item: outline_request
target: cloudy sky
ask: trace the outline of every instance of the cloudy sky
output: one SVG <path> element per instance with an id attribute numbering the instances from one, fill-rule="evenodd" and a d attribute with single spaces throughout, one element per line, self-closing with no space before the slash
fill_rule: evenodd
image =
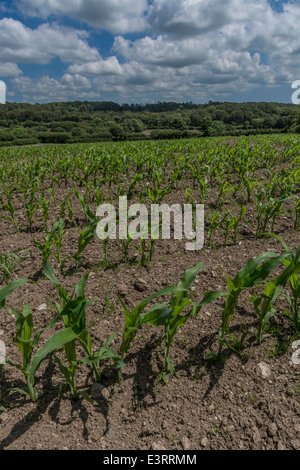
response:
<path id="1" fill-rule="evenodd" d="M 120 103 L 140 103 L 166 101 L 204 103 L 210 100 L 227 101 L 272 101 L 291 102 L 292 82 L 300 79 L 300 0 L 59 0 L 0 0 L 0 79 L 7 83 L 7 101 L 35 103 L 39 102 L 83 100 L 110 100 Z"/>

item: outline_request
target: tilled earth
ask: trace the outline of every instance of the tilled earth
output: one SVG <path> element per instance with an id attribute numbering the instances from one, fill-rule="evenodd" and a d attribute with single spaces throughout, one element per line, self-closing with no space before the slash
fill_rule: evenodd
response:
<path id="1" fill-rule="evenodd" d="M 292 343 L 296 338 L 285 314 L 289 307 L 282 296 L 277 304 L 278 311 L 271 323 L 268 337 L 260 345 L 249 335 L 241 355 L 225 349 L 226 362 L 222 363 L 212 360 L 209 355 L 217 349 L 217 336 L 220 325 L 223 300 L 218 300 L 203 308 L 197 317 L 190 318 L 175 338 L 171 354 L 179 379 L 170 376 L 167 384 L 162 383 L 158 374 L 162 367 L 163 355 L 163 329 L 145 325 L 138 333 L 125 359 L 126 366 L 119 388 L 115 387 L 114 371 L 108 368 L 102 375 L 102 384 L 94 383 L 89 365 L 81 365 L 77 373 L 78 390 L 87 392 L 97 404 L 93 404 L 82 398 L 73 399 L 52 357 L 43 363 L 38 371 L 36 385 L 39 395 L 38 403 L 32 403 L 28 396 L 20 394 L 15 388 L 27 390 L 22 375 L 16 368 L 5 366 L 0 374 L 0 404 L 7 410 L 0 412 L 0 449 L 139 450 L 177 450 L 257 449 L 300 450 L 300 366 L 292 363 Z M 85 272 L 90 272 L 86 293 L 89 298 L 98 297 L 102 299 L 87 308 L 87 322 L 94 346 L 98 347 L 111 333 L 118 332 L 114 345 L 116 352 L 121 344 L 124 315 L 118 297 L 118 292 L 128 307 L 133 307 L 139 302 L 165 286 L 176 285 L 185 271 L 201 262 L 206 265 L 197 276 L 191 291 L 191 300 L 199 302 L 208 290 L 226 290 L 225 271 L 231 279 L 251 257 L 267 250 L 283 253 L 282 245 L 275 238 L 255 239 L 250 229 L 239 235 L 237 245 L 217 246 L 224 238 L 215 237 L 216 247 L 206 245 L 198 252 L 185 252 L 184 241 L 164 240 L 158 242 L 153 261 L 146 266 L 140 266 L 137 259 L 127 266 L 123 262 L 118 242 L 110 241 L 109 253 L 113 261 L 111 267 L 103 268 L 103 251 L 99 240 L 94 239 L 84 252 L 83 261 L 77 272 L 67 271 L 62 277 L 52 256 L 50 261 L 64 288 L 70 292 Z M 0 252 L 25 250 L 23 263 L 14 270 L 13 278 L 31 278 L 37 283 L 28 283 L 19 288 L 7 299 L 5 309 L 1 311 L 0 339 L 6 343 L 8 356 L 11 361 L 20 361 L 18 349 L 11 341 L 15 331 L 15 323 L 10 308 L 22 310 L 23 305 L 31 304 L 35 325 L 39 328 L 47 325 L 53 317 L 55 310 L 54 301 L 58 299 L 57 288 L 42 274 L 42 256 L 31 238 L 39 238 L 41 234 L 21 231 L 17 234 L 9 222 L 1 220 Z M 245 328 L 256 332 L 257 320 L 253 306 L 250 302 L 251 292 L 243 292 L 231 325 L 231 337 L 240 337 Z M 299 243 L 299 234 L 292 231 L 292 222 L 282 219 L 276 226 L 276 231 L 294 251 Z M 70 228 L 64 241 L 64 257 L 76 252 L 77 228 Z M 44 345 L 51 333 L 62 327 L 60 323 L 40 337 L 40 345 Z M 267 363 L 266 374 L 262 376 L 261 363 Z M 135 257 L 136 249 L 130 254 Z"/>

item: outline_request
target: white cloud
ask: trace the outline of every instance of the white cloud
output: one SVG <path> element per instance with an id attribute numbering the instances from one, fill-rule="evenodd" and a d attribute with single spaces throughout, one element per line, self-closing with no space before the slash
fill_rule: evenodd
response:
<path id="1" fill-rule="evenodd" d="M 87 78 L 80 75 L 75 75 L 65 74 L 59 79 L 54 79 L 46 75 L 38 79 L 32 79 L 28 77 L 21 76 L 12 80 L 16 91 L 19 91 L 27 102 L 32 102 L 48 100 L 59 101 L 65 101 L 78 96 L 84 97 L 83 95 L 87 96 L 88 92 L 92 92 L 90 82 Z"/>
<path id="2" fill-rule="evenodd" d="M 0 37 L 1 51 L 0 62 L 32 63 L 41 64 L 49 64 L 54 57 L 58 57 L 65 62 L 70 62 L 83 63 L 93 60 L 97 60 L 100 56 L 96 48 L 92 48 L 88 45 L 87 40 L 88 35 L 85 31 L 81 31 L 53 24 L 43 23 L 35 29 L 27 27 L 19 21 L 9 18 L 3 18 L 0 22 Z"/>
<path id="3" fill-rule="evenodd" d="M 66 0 L 62 1 L 58 0 L 18 0 L 19 9 L 26 15 L 43 18 L 47 18 L 52 15 L 73 18 L 97 28 L 104 29 L 119 34 L 136 31 L 142 31 L 145 27 L 144 13 L 147 9 L 148 4 L 147 0 Z"/>
<path id="4" fill-rule="evenodd" d="M 0 21 L 0 43 L 2 47 L 0 59 L 0 77 L 2 69 L 9 76 L 21 74 L 17 64 L 34 63 L 49 64 L 54 57 L 58 57 L 67 64 L 66 73 L 61 79 L 54 80 L 46 76 L 37 83 L 36 97 L 45 96 L 49 87 L 49 99 L 60 99 L 65 96 L 81 99 L 88 96 L 119 101 L 186 100 L 199 101 L 240 91 L 250 90 L 262 85 L 266 87 L 289 83 L 300 77 L 300 38 L 299 34 L 300 12 L 300 1 L 284 2 L 282 11 L 275 11 L 268 0 L 175 0 L 134 0 L 67 0 L 63 2 L 56 0 L 19 0 L 18 4 L 25 14 L 51 20 L 70 18 L 116 34 L 111 55 L 103 60 L 101 53 L 101 42 L 98 49 L 90 46 L 88 32 L 59 25 L 55 23 L 43 23 L 35 29 L 30 29 L 18 21 L 6 18 Z M 17 77 L 14 83 L 16 88 L 27 96 L 34 83 L 25 77 Z M 131 41 L 124 34 L 141 30 L 144 36 Z"/>
<path id="5" fill-rule="evenodd" d="M 119 63 L 116 57 L 112 56 L 105 60 L 101 59 L 97 61 L 92 61 L 85 64 L 76 64 L 72 65 L 67 69 L 71 73 L 79 73 L 87 75 L 118 75 L 122 74 L 122 68 Z"/>
<path id="6" fill-rule="evenodd" d="M 3 77 L 14 77 L 19 75 L 23 72 L 21 70 L 17 65 L 17 64 L 11 62 L 7 62 L 1 63 L 0 61 L 0 76 Z"/>
<path id="7" fill-rule="evenodd" d="M 120 36 L 115 37 L 113 49 L 127 59 L 137 61 L 148 64 L 155 64 L 164 67 L 184 67 L 188 65 L 197 64 L 201 63 L 206 60 L 210 54 L 210 52 L 204 44 L 203 40 L 201 40 L 190 38 L 180 41 L 173 41 L 164 36 L 159 35 L 155 40 L 147 36 L 134 42 L 127 40 Z"/>

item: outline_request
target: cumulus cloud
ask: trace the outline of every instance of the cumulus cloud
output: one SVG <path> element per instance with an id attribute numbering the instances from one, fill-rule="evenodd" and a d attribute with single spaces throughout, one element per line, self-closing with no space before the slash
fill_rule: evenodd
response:
<path id="1" fill-rule="evenodd" d="M 188 39 L 181 41 L 173 41 L 163 36 L 159 36 L 155 39 L 153 39 L 148 36 L 133 42 L 125 39 L 118 35 L 115 39 L 113 47 L 114 51 L 118 53 L 127 59 L 137 61 L 148 64 L 155 64 L 164 67 L 184 67 L 188 65 L 197 64 L 201 63 L 207 59 L 210 53 L 202 40 Z"/>
<path id="2" fill-rule="evenodd" d="M 0 37 L 1 51 L 0 62 L 7 62 L 47 64 L 55 57 L 59 57 L 64 62 L 72 62 L 81 63 L 96 60 L 100 57 L 98 50 L 89 46 L 86 40 L 88 36 L 87 32 L 76 30 L 55 24 L 43 23 L 35 29 L 29 28 L 19 21 L 9 18 L 3 18 L 0 22 Z"/>
<path id="3" fill-rule="evenodd" d="M 1 63 L 0 61 L 0 76 L 3 77 L 14 77 L 20 75 L 22 72 L 20 68 L 19 68 L 17 64 L 11 62 L 7 62 Z"/>
<path id="4" fill-rule="evenodd" d="M 25 100 L 29 102 L 54 100 L 52 101 L 65 101 L 71 98 L 84 95 L 87 96 L 91 90 L 91 83 L 86 77 L 79 75 L 64 74 L 60 79 L 53 79 L 47 75 L 42 77 L 39 79 L 32 79 L 28 77 L 21 76 L 13 79 L 13 83 L 16 90 L 21 93 Z"/>
<path id="5" fill-rule="evenodd" d="M 105 60 L 101 58 L 96 61 L 91 61 L 84 64 L 74 64 L 69 67 L 68 70 L 71 73 L 79 73 L 89 75 L 118 75 L 122 74 L 122 68 L 119 63 L 116 57 L 112 56 Z"/>
<path id="6" fill-rule="evenodd" d="M 73 18 L 97 28 L 104 29 L 116 34 L 121 34 L 129 32 L 145 30 L 145 21 L 144 14 L 148 6 L 147 0 L 74 0 L 19 0 L 18 5 L 20 9 L 24 14 L 35 17 L 46 18 L 52 15 Z"/>
<path id="7" fill-rule="evenodd" d="M 48 99 L 60 99 L 72 96 L 77 99 L 111 99 L 117 101 L 189 100 L 201 102 L 234 93 L 253 89 L 258 86 L 275 86 L 292 82 L 300 77 L 300 37 L 298 32 L 300 19 L 300 0 L 276 2 L 282 8 L 274 8 L 274 0 L 161 0 L 64 0 L 18 0 L 17 4 L 24 14 L 47 20 L 35 29 L 29 28 L 19 21 L 9 18 L 0 19 L 0 75 L 15 76 L 14 87 L 27 96 L 33 84 L 30 78 L 21 77 L 18 64 L 31 63 L 49 64 L 54 57 L 59 57 L 66 65 L 63 77 L 55 80 L 45 75 L 36 85 L 36 97 L 46 96 L 48 86 L 49 92 Z M 112 49 L 106 58 L 102 58 L 100 38 L 98 49 L 89 45 L 89 33 L 84 30 L 67 27 L 52 21 L 64 22 L 64 18 L 69 18 L 98 29 L 112 32 L 115 36 Z M 139 36 L 126 34 L 140 31 Z"/>

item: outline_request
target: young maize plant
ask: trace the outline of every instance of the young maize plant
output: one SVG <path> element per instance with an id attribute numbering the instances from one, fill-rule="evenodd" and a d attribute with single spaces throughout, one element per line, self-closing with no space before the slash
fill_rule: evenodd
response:
<path id="1" fill-rule="evenodd" d="M 230 233 L 231 229 L 233 229 L 233 234 L 232 236 L 234 244 L 236 245 L 237 241 L 238 232 L 240 227 L 240 224 L 246 213 L 246 207 L 242 206 L 240 213 L 238 217 L 236 217 L 232 211 L 227 211 L 225 219 L 223 219 L 223 225 L 226 225 L 223 229 L 225 241 L 224 239 L 224 244 L 226 247 L 229 233 Z"/>
<path id="2" fill-rule="evenodd" d="M 205 265 L 202 262 L 193 268 L 187 270 L 177 286 L 175 292 L 171 292 L 171 298 L 170 302 L 162 304 L 155 304 L 148 313 L 140 315 L 140 324 L 148 323 L 157 327 L 164 325 L 164 368 L 159 375 L 166 384 L 168 381 L 167 375 L 168 371 L 178 379 L 170 354 L 170 349 L 173 344 L 174 338 L 177 333 L 179 327 L 183 326 L 190 317 L 198 315 L 202 307 L 219 298 L 227 294 L 227 292 L 219 291 L 209 292 L 205 294 L 201 302 L 197 305 L 188 298 L 188 292 L 195 280 L 196 275 Z M 182 316 L 183 310 L 190 305 L 191 309 Z"/>
<path id="3" fill-rule="evenodd" d="M 257 284 L 264 281 L 268 276 L 284 259 L 284 255 L 279 255 L 274 252 L 264 252 L 252 258 L 242 267 L 233 280 L 230 279 L 225 273 L 228 285 L 228 292 L 222 314 L 222 322 L 219 331 L 218 344 L 219 342 L 219 351 L 217 356 L 218 360 L 222 360 L 222 348 L 224 344 L 233 349 L 225 337 L 229 331 L 230 323 L 234 315 L 236 306 L 240 295 L 243 290 L 254 287 Z"/>
<path id="4" fill-rule="evenodd" d="M 225 203 L 225 199 L 226 195 L 233 191 L 234 189 L 233 185 L 231 184 L 227 181 L 223 181 L 221 180 L 218 178 L 218 180 L 220 180 L 220 184 L 221 182 L 219 189 L 218 189 L 216 198 L 215 207 L 217 209 L 221 209 L 222 205 Z"/>
<path id="5" fill-rule="evenodd" d="M 288 315 L 292 325 L 293 325 L 297 332 L 300 333 L 300 305 L 299 307 L 300 299 L 300 266 L 299 268 L 300 260 L 300 244 L 294 256 L 292 251 L 286 244 L 282 238 L 276 235 L 270 234 L 281 242 L 285 250 L 285 258 L 283 262 L 286 267 L 291 271 L 288 281 L 289 281 L 290 293 L 286 293 L 285 295 L 290 305 L 291 311 L 289 315 Z"/>
<path id="6" fill-rule="evenodd" d="M 63 274 L 63 267 L 65 260 L 66 259 L 62 259 L 61 254 L 61 252 L 62 240 L 66 232 L 65 227 L 64 221 L 62 218 L 55 224 L 54 233 L 54 245 L 55 243 L 57 253 L 52 253 L 59 265 L 61 273 Z"/>
<path id="7" fill-rule="evenodd" d="M 85 228 L 80 234 L 78 241 L 78 251 L 74 255 L 76 262 L 76 270 L 78 267 L 81 255 L 84 250 L 88 244 L 96 235 L 96 227 L 97 231 L 101 231 L 98 218 L 89 208 L 86 204 L 83 196 L 78 193 L 78 191 L 74 191 L 79 200 L 81 204 L 84 213 L 87 220 L 90 221 L 90 225 Z M 108 246 L 109 240 L 108 236 L 105 236 L 106 231 L 108 228 L 108 223 L 103 231 L 101 238 L 103 242 L 105 257 L 104 263 L 107 267 L 109 265 Z"/>
<path id="8" fill-rule="evenodd" d="M 34 181 L 33 185 L 27 189 L 25 196 L 24 207 L 28 222 L 28 227 L 30 232 L 32 232 L 33 217 L 34 213 L 38 210 L 39 206 L 38 204 L 37 191 L 38 186 L 37 181 Z"/>
<path id="9" fill-rule="evenodd" d="M 71 388 L 72 396 L 77 397 L 77 392 L 75 380 L 75 375 L 77 368 L 77 361 L 76 340 L 78 340 L 86 353 L 90 357 L 92 353 L 92 345 L 91 338 L 86 328 L 85 308 L 98 299 L 96 298 L 88 300 L 84 294 L 84 290 L 88 279 L 88 275 L 84 275 L 81 281 L 74 287 L 72 296 L 69 298 L 66 291 L 61 287 L 59 282 L 53 272 L 51 265 L 47 261 L 45 265 L 44 272 L 47 278 L 57 286 L 62 304 L 56 303 L 56 305 L 59 315 L 63 321 L 65 328 L 65 336 L 69 335 L 70 340 L 64 343 L 64 349 L 66 358 L 68 362 L 68 366 L 64 365 L 56 354 L 55 359 L 60 369 Z M 97 378 L 99 378 L 97 369 L 94 366 L 94 372 Z"/>
<path id="10" fill-rule="evenodd" d="M 264 332 L 269 321 L 276 312 L 276 308 L 273 308 L 273 304 L 277 298 L 281 295 L 289 279 L 294 298 L 292 299 L 287 293 L 286 295 L 291 305 L 294 325 L 297 330 L 297 319 L 298 317 L 294 309 L 294 300 L 296 300 L 296 306 L 297 304 L 297 300 L 300 294 L 300 281 L 297 290 L 297 280 L 299 281 L 300 259 L 300 246 L 298 250 L 299 252 L 291 261 L 286 259 L 287 252 L 281 257 L 283 262 L 287 267 L 283 272 L 272 281 L 268 282 L 261 296 L 257 297 L 252 297 L 251 301 L 254 305 L 255 310 L 259 318 L 258 333 L 257 338 L 260 345 L 264 338 L 265 340 Z M 299 317 L 298 322 L 298 327 L 300 326 Z M 293 290 L 294 286 L 296 289 Z"/>
<path id="11" fill-rule="evenodd" d="M 93 351 L 91 337 L 86 326 L 86 308 L 92 303 L 102 299 L 96 298 L 88 300 L 84 294 L 84 290 L 88 279 L 88 275 L 84 275 L 80 282 L 74 288 L 70 299 L 66 292 L 60 285 L 49 263 L 47 262 L 44 270 L 46 277 L 56 285 L 58 289 L 62 304 L 56 303 L 57 309 L 65 327 L 64 334 L 66 341 L 63 343 L 65 355 L 68 365 L 65 365 L 63 360 L 57 354 L 59 350 L 56 351 L 55 358 L 61 372 L 67 382 L 70 386 L 73 397 L 76 397 L 78 393 L 75 380 L 75 375 L 79 364 L 91 364 L 93 372 L 94 379 L 99 382 L 103 371 L 99 372 L 100 363 L 106 362 L 112 360 L 117 371 L 119 380 L 121 376 L 121 370 L 124 366 L 123 362 L 115 353 L 111 345 L 114 339 L 115 335 L 111 335 L 100 347 Z M 78 359 L 76 344 L 77 340 L 87 355 L 85 359 Z M 79 392 L 83 397 L 89 399 L 85 393 Z"/>
<path id="12" fill-rule="evenodd" d="M 44 196 L 44 194 L 43 193 L 41 202 L 39 203 L 39 207 L 42 212 L 43 216 L 44 228 L 47 232 L 48 229 L 48 221 L 50 205 L 50 201 L 47 201 Z"/>
<path id="13" fill-rule="evenodd" d="M 209 184 L 208 180 L 206 176 L 204 178 L 203 176 L 200 172 L 198 176 L 198 181 L 200 192 L 200 204 L 204 204 L 206 199 L 212 188 L 209 185 Z"/>
<path id="14" fill-rule="evenodd" d="M 122 357 L 128 352 L 131 343 L 136 335 L 138 329 L 145 324 L 151 324 L 156 327 L 160 326 L 164 326 L 164 356 L 165 362 L 164 369 L 159 376 L 167 383 L 167 374 L 169 370 L 173 376 L 177 377 L 170 355 L 170 349 L 173 345 L 173 341 L 179 327 L 184 325 L 189 317 L 197 315 L 203 306 L 226 294 L 226 292 L 219 291 L 206 293 L 201 303 L 197 305 L 187 298 L 188 292 L 194 281 L 197 274 L 205 265 L 202 262 L 193 268 L 187 270 L 177 286 L 173 286 L 165 288 L 146 299 L 137 306 L 130 313 L 119 295 L 119 299 L 125 314 L 125 325 L 123 335 L 123 340 L 120 350 Z M 149 312 L 143 313 L 143 311 L 149 303 L 158 297 L 163 297 L 171 294 L 171 301 L 160 304 L 156 304 L 151 308 Z M 184 315 L 181 314 L 186 306 L 191 306 L 190 311 Z"/>
<path id="15" fill-rule="evenodd" d="M 5 306 L 6 298 L 10 295 L 11 295 L 14 290 L 18 287 L 28 282 L 31 282 L 27 279 L 18 279 L 20 280 L 13 281 L 11 282 L 1 289 L 0 290 L 0 312 Z"/>
<path id="16" fill-rule="evenodd" d="M 300 198 L 298 197 L 299 198 L 294 198 L 294 205 L 295 203 L 294 212 L 294 230 L 298 230 L 300 226 Z"/>
<path id="17" fill-rule="evenodd" d="M 15 208 L 12 202 L 12 196 L 13 188 L 6 188 L 4 184 L 4 186 L 6 189 L 5 193 L 7 197 L 7 201 L 5 205 L 4 203 L 0 209 L 5 210 L 10 213 L 10 217 L 1 215 L 1 218 L 8 220 L 12 222 L 17 232 L 19 232 L 19 228 L 16 220 L 15 213 Z"/>
<path id="18" fill-rule="evenodd" d="M 18 267 L 23 267 L 22 264 L 25 258 L 26 257 L 22 254 L 26 251 L 24 250 L 18 250 L 19 256 L 15 253 L 7 252 L 9 253 L 4 254 L 0 254 L 0 274 L 3 276 L 0 278 L 0 282 L 11 280 L 13 271 Z"/>
<path id="19" fill-rule="evenodd" d="M 35 334 L 35 335 L 32 339 L 32 335 L 34 328 L 31 307 L 27 305 L 23 307 L 23 314 L 13 308 L 11 310 L 16 319 L 16 325 L 17 331 L 14 337 L 13 341 L 18 347 L 22 354 L 22 364 L 17 364 L 7 360 L 8 364 L 19 369 L 24 375 L 27 384 L 29 396 L 34 403 L 38 399 L 34 389 L 35 374 L 42 361 L 47 357 L 49 353 L 54 351 L 61 343 L 57 343 L 57 335 L 54 335 L 51 340 L 52 348 L 46 350 L 42 353 L 38 351 L 32 360 L 33 352 L 39 341 L 41 334 L 47 329 L 55 325 L 59 318 L 59 316 L 57 316 L 44 328 Z M 17 391 L 22 394 L 27 394 L 27 392 L 15 387 L 14 391 Z"/>
<path id="20" fill-rule="evenodd" d="M 34 373 L 29 378 L 30 372 L 30 364 L 33 348 L 37 343 L 40 335 L 42 332 L 37 333 L 33 341 L 31 343 L 31 337 L 33 329 L 32 316 L 30 307 L 26 306 L 24 309 L 23 315 L 16 311 L 12 310 L 16 318 L 17 333 L 14 338 L 14 341 L 18 346 L 22 353 L 23 359 L 23 365 L 17 365 L 6 359 L 6 362 L 11 365 L 17 367 L 22 371 L 26 378 L 27 383 L 30 396 L 33 401 L 37 400 L 34 390 Z M 26 279 L 21 279 L 10 283 L 0 290 L 0 312 L 5 306 L 6 298 L 18 287 L 30 281 Z M 39 364 L 36 364 L 36 370 Z M 27 392 L 21 391 L 22 394 Z"/>
<path id="21" fill-rule="evenodd" d="M 171 286 L 163 289 L 151 295 L 151 296 L 144 300 L 136 306 L 129 312 L 123 300 L 119 293 L 118 296 L 119 302 L 121 303 L 124 313 L 125 319 L 125 323 L 123 331 L 123 339 L 120 348 L 121 360 L 128 353 L 130 346 L 136 335 L 138 330 L 141 325 L 141 314 L 147 306 L 151 302 L 158 297 L 173 294 L 176 290 L 178 286 Z"/>
<path id="22" fill-rule="evenodd" d="M 252 198 L 252 195 L 254 191 L 255 185 L 257 184 L 257 180 L 255 179 L 251 179 L 251 177 L 248 172 L 244 176 L 243 182 L 244 182 L 246 192 L 247 196 L 247 202 L 250 203 Z"/>
<path id="23" fill-rule="evenodd" d="M 276 218 L 282 213 L 282 206 L 285 201 L 289 199 L 289 198 L 285 193 L 278 198 L 274 198 L 276 187 L 275 185 L 272 185 L 270 190 L 266 195 L 262 189 L 256 196 L 255 204 L 257 209 L 257 217 L 256 236 L 257 238 L 263 236 L 267 230 L 268 223 L 271 223 L 271 232 L 275 231 L 274 230 L 274 226 Z"/>
<path id="24" fill-rule="evenodd" d="M 226 222 L 226 219 L 228 212 L 223 210 L 223 211 L 218 210 L 213 213 L 205 217 L 210 219 L 210 223 L 208 229 L 208 234 L 207 241 L 208 239 L 208 244 L 212 246 L 213 245 L 212 238 L 213 234 L 215 233 L 218 228 L 223 226 L 224 222 Z"/>
<path id="25" fill-rule="evenodd" d="M 97 225 L 99 221 L 97 220 L 96 220 L 81 231 L 78 240 L 78 247 L 76 253 L 73 254 L 76 264 L 76 270 L 78 269 L 82 254 L 86 247 L 93 239 L 96 235 L 96 232 L 95 232 Z"/>
<path id="26" fill-rule="evenodd" d="M 299 304 L 300 294 L 300 277 L 299 273 L 300 269 L 299 270 L 299 266 L 297 271 L 293 272 L 289 279 L 289 283 L 292 294 L 292 296 L 286 293 L 286 297 L 290 305 L 291 309 L 291 316 L 290 314 L 291 321 L 295 328 L 298 333 L 300 333 L 300 308 Z M 300 259 L 300 248 L 298 248 L 295 259 L 299 261 Z M 292 262 L 290 257 L 286 259 L 283 262 L 287 265 Z"/>

